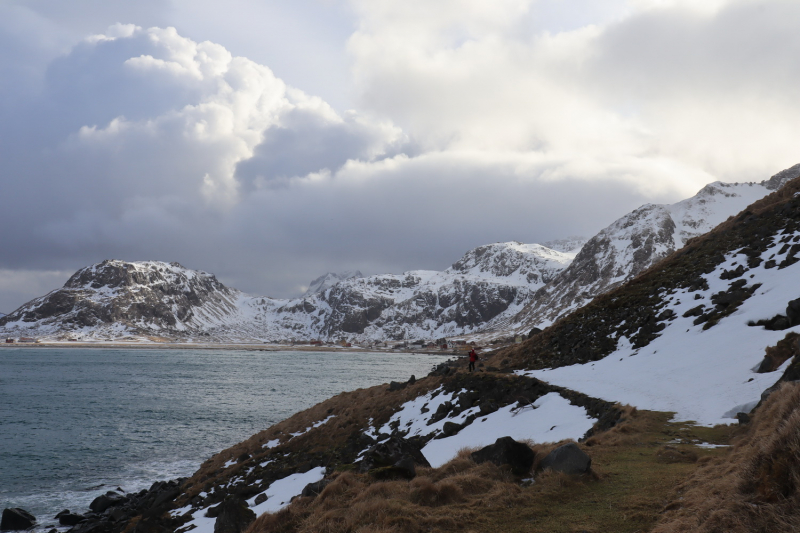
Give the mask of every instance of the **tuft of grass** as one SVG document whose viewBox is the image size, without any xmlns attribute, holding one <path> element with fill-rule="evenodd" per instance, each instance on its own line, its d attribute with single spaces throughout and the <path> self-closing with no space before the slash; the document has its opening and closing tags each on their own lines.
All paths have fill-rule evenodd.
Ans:
<svg viewBox="0 0 800 533">
<path fill-rule="evenodd" d="M 665 509 L 664 516 L 653 532 L 659 533 L 692 532 L 723 532 L 738 533 L 755 532 L 786 533 L 800 530 L 800 412 L 797 408 L 800 403 L 800 384 L 785 383 L 757 410 L 745 433 L 736 439 L 734 448 L 729 454 L 702 462 L 689 478 L 677 488 L 673 501 Z"/>
</svg>

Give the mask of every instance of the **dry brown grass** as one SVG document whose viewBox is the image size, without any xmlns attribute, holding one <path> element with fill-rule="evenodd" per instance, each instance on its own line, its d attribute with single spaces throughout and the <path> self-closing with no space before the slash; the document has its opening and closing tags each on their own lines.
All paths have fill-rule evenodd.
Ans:
<svg viewBox="0 0 800 533">
<path fill-rule="evenodd" d="M 396 533 L 438 531 L 509 532 L 647 531 L 656 524 L 675 489 L 694 469 L 706 467 L 711 457 L 727 453 L 724 449 L 696 451 L 701 457 L 698 462 L 666 462 L 657 455 L 658 450 L 679 435 L 713 441 L 711 434 L 727 439 L 728 429 L 696 429 L 668 422 L 671 414 L 640 411 L 625 406 L 624 421 L 612 430 L 595 436 L 581 446 L 593 459 L 593 473 L 581 477 L 552 472 L 540 472 L 532 485 L 524 485 L 507 470 L 488 463 L 477 465 L 470 458 L 471 449 L 462 449 L 455 458 L 439 469 L 419 468 L 414 480 L 380 481 L 348 471 L 339 473 L 316 499 L 299 498 L 278 514 L 260 516 L 246 533 L 297 532 L 346 533 L 363 532 L 391 532 Z M 560 443 L 531 446 L 537 453 L 534 470 L 543 457 Z M 681 443 L 680 449 L 695 448 Z M 695 431 L 707 432 L 696 436 Z"/>
<path fill-rule="evenodd" d="M 785 384 L 758 409 L 746 433 L 741 436 L 730 454 L 701 464 L 689 479 L 679 487 L 676 500 L 667 506 L 664 518 L 654 531 L 659 533 L 692 532 L 769 532 L 774 533 L 800 531 L 800 409 L 800 384 Z"/>
</svg>

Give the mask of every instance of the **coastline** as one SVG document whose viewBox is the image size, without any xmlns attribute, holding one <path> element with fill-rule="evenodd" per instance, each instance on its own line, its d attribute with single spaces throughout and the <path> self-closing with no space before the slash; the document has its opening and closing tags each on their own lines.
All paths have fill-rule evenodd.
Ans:
<svg viewBox="0 0 800 533">
<path fill-rule="evenodd" d="M 88 342 L 49 341 L 32 343 L 0 343 L 0 348 L 74 348 L 89 349 L 93 348 L 102 349 L 168 349 L 225 350 L 233 350 L 275 352 L 295 351 L 302 352 L 368 353 L 384 353 L 438 355 L 444 356 L 465 355 L 461 352 L 453 350 L 446 351 L 417 349 L 407 350 L 388 348 L 384 349 L 372 347 L 357 347 L 294 345 L 242 343 L 214 343 L 174 342 L 165 343 L 155 342 L 151 343 L 135 342 L 104 341 Z"/>
</svg>

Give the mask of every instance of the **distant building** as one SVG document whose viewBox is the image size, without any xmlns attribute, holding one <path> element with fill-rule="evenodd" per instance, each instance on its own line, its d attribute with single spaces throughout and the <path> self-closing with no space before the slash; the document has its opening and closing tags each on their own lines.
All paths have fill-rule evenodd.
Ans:
<svg viewBox="0 0 800 533">
<path fill-rule="evenodd" d="M 22 337 L 17 341 L 20 343 L 34 343 L 38 342 L 37 339 L 26 337 Z"/>
<path fill-rule="evenodd" d="M 11 343 L 15 343 L 15 339 L 11 338 L 6 338 L 5 342 L 10 344 Z"/>
</svg>

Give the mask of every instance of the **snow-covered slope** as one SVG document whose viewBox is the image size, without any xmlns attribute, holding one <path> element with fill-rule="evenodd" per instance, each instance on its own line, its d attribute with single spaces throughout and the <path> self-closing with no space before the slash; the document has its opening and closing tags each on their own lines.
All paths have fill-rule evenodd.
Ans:
<svg viewBox="0 0 800 533">
<path fill-rule="evenodd" d="M 760 183 L 740 183 L 734 184 L 715 182 L 707 185 L 693 197 L 671 205 L 647 204 L 622 217 L 590 239 L 581 249 L 572 264 L 536 293 L 530 304 L 518 315 L 509 321 L 509 329 L 529 329 L 533 326 L 545 327 L 571 310 L 581 307 L 598 295 L 608 291 L 637 275 L 686 244 L 688 240 L 708 232 L 729 217 L 738 213 L 752 203 L 779 188 L 788 181 L 800 175 L 800 165 L 796 165 Z"/>
<path fill-rule="evenodd" d="M 764 362 L 767 350 L 792 333 L 800 333 L 800 203 L 800 180 L 794 181 L 772 205 L 756 205 L 656 266 L 653 270 L 585 306 L 509 354 L 516 365 L 533 369 L 522 373 L 608 401 L 631 404 L 640 408 L 675 412 L 680 420 L 693 420 L 701 424 L 730 423 L 738 412 L 747 412 L 760 400 L 762 392 L 776 382 L 791 361 L 772 360 L 772 366 Z M 800 350 L 789 347 L 788 354 L 800 354 Z"/>
</svg>

